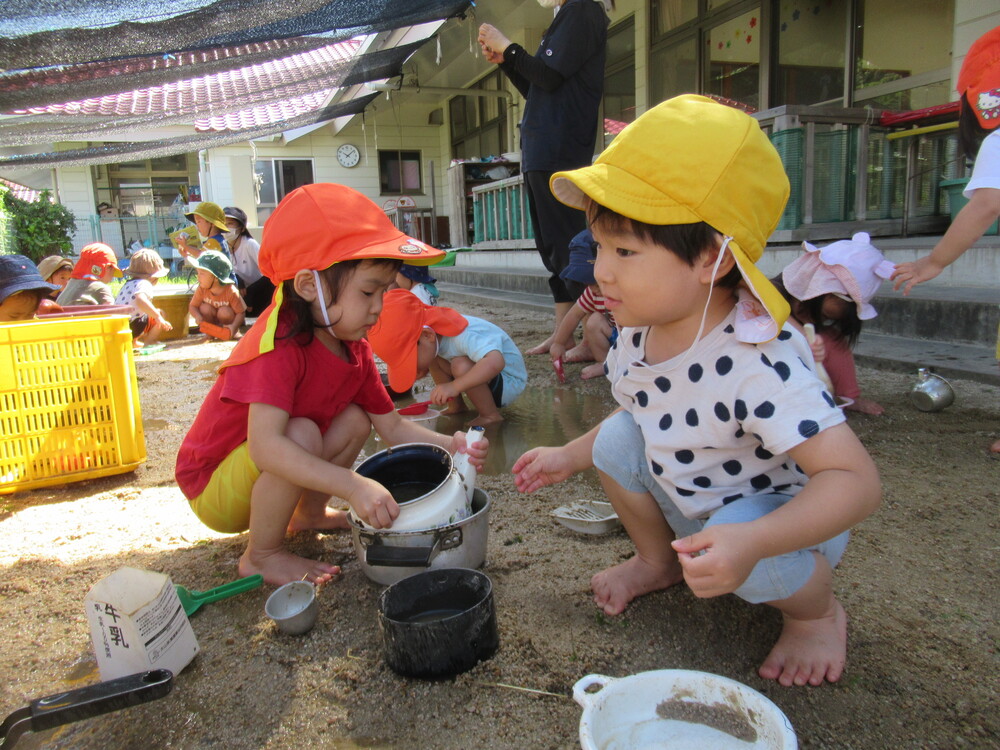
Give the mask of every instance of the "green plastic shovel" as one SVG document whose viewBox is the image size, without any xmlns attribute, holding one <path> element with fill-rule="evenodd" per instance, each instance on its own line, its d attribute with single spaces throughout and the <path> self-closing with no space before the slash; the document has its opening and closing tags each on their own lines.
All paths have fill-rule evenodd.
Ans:
<svg viewBox="0 0 1000 750">
<path fill-rule="evenodd" d="M 190 616 L 204 604 L 216 601 L 260 587 L 264 581 L 262 575 L 256 574 L 204 591 L 192 591 L 179 584 L 174 585 L 186 615 Z"/>
</svg>

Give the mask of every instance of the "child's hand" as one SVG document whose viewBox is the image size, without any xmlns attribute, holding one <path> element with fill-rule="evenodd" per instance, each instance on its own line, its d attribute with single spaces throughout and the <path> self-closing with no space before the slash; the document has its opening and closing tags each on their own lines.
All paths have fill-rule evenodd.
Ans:
<svg viewBox="0 0 1000 750">
<path fill-rule="evenodd" d="M 488 453 L 489 443 L 488 439 L 484 436 L 480 434 L 473 446 L 468 445 L 469 434 L 464 432 L 459 431 L 454 434 L 449 450 L 453 455 L 462 452 L 467 453 L 470 459 L 470 463 L 478 470 L 482 469 Z"/>
<path fill-rule="evenodd" d="M 564 359 L 564 356 L 567 349 L 565 345 L 561 343 L 554 343 L 550 346 L 549 351 L 550 357 L 553 362 Z"/>
<path fill-rule="evenodd" d="M 759 558 L 747 542 L 747 532 L 743 524 L 720 524 L 671 543 L 677 553 L 686 582 L 696 596 L 703 598 L 714 597 L 733 592 L 746 580 Z"/>
<path fill-rule="evenodd" d="M 565 451 L 561 448 L 553 447 L 539 447 L 528 451 L 519 458 L 512 468 L 515 484 L 518 490 L 523 493 L 529 493 L 546 486 L 560 482 L 566 479 L 574 473 Z"/>
<path fill-rule="evenodd" d="M 373 480 L 358 476 L 359 482 L 357 489 L 344 498 L 350 505 L 356 514 L 366 523 L 375 528 L 385 528 L 390 527 L 393 521 L 399 514 L 399 507 L 389 491 L 384 486 Z"/>
<path fill-rule="evenodd" d="M 909 294 L 914 286 L 934 278 L 940 274 L 944 267 L 931 259 L 929 255 L 912 262 L 897 264 L 896 268 L 891 277 L 893 284 L 893 289 L 897 291 L 902 287 L 904 296 Z"/>
<path fill-rule="evenodd" d="M 460 395 L 460 391 L 455 387 L 453 383 L 437 384 L 429 395 L 429 399 L 433 405 L 438 406 L 446 405 L 451 400 Z"/>
</svg>

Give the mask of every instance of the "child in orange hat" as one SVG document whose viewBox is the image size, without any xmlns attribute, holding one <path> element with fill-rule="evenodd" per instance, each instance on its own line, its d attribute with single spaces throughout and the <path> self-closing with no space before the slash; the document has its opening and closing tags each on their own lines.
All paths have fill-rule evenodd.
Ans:
<svg viewBox="0 0 1000 750">
<path fill-rule="evenodd" d="M 945 234 L 928 255 L 911 262 L 898 264 L 892 278 L 896 290 L 903 288 L 904 295 L 909 293 L 915 285 L 934 278 L 969 249 L 1000 216 L 1000 25 L 983 35 L 970 47 L 959 73 L 957 89 L 961 96 L 959 126 L 960 144 L 967 158 L 974 161 L 973 173 L 963 192 L 968 202 L 960 211 Z M 990 445 L 991 452 L 1000 454 L 1000 438 Z M 1000 329 L 998 329 L 996 357 L 1000 360 Z"/>
<path fill-rule="evenodd" d="M 445 414 L 464 411 L 464 392 L 480 414 L 469 426 L 484 426 L 501 421 L 500 407 L 510 404 L 525 388 L 527 374 L 522 355 L 509 335 L 493 323 L 471 316 L 463 316 L 451 308 L 427 305 L 406 289 L 394 289 L 386 294 L 382 315 L 368 337 L 374 351 L 387 364 L 389 385 L 396 392 L 406 392 L 418 378 L 430 373 L 436 384 L 429 398 L 434 405 L 448 405 Z"/>
<path fill-rule="evenodd" d="M 181 445 L 176 464 L 176 479 L 199 519 L 216 531 L 236 533 L 250 529 L 247 547 L 239 562 L 239 575 L 262 574 L 268 583 L 280 584 L 305 578 L 320 584 L 339 572 L 338 566 L 293 555 L 284 545 L 285 532 L 348 527 L 347 513 L 327 506 L 332 496 L 348 503 L 362 521 L 376 528 L 389 528 L 400 509 L 387 488 L 352 471 L 352 465 L 373 428 L 389 446 L 404 442 L 434 443 L 452 452 L 466 451 L 466 435 L 442 436 L 398 415 L 383 385 L 365 336 L 378 319 L 384 295 L 402 262 L 431 263 L 444 253 L 400 233 L 373 202 L 351 188 L 330 184 L 310 184 L 286 195 L 266 224 L 259 259 L 261 271 L 276 284 L 275 298 L 231 353 Z M 473 464 L 481 468 L 488 446 L 482 439 L 468 450 Z"/>
<path fill-rule="evenodd" d="M 74 268 L 70 279 L 56 301 L 60 306 L 85 305 L 114 305 L 114 296 L 109 285 L 112 280 L 124 276 L 117 264 L 117 257 L 110 246 L 100 242 L 87 245 L 81 251 L 81 255 Z"/>
</svg>

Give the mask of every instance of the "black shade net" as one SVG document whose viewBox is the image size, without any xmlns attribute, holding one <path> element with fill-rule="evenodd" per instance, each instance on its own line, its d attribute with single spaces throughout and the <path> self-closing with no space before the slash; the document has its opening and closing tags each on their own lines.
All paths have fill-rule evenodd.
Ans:
<svg viewBox="0 0 1000 750">
<path fill-rule="evenodd" d="M 403 62 L 424 42 L 418 42 L 349 58 L 304 67 L 268 65 L 269 70 L 253 70 L 238 78 L 228 93 L 218 81 L 208 78 L 196 85 L 138 90 L 122 96 L 115 104 L 133 114 L 94 116 L 58 114 L 21 117 L 9 125 L 0 124 L 0 143 L 11 147 L 71 140 L 97 140 L 140 130 L 187 123 L 195 119 L 226 115 L 324 91 L 331 95 L 334 89 L 401 75 Z"/>
<path fill-rule="evenodd" d="M 4 0 L 0 31 L 0 70 L 13 71 L 149 55 L 160 55 L 218 47 L 226 47 L 317 34 L 333 35 L 325 42 L 458 16 L 470 5 L 469 0 L 249 0 L 120 0 L 112 3 L 96 0 Z"/>
</svg>

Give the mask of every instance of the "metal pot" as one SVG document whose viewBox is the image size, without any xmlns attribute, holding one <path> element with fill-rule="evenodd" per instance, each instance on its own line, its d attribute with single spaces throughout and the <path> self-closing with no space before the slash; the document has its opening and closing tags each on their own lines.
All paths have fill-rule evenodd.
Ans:
<svg viewBox="0 0 1000 750">
<path fill-rule="evenodd" d="M 926 412 L 940 411 L 953 403 L 955 395 L 954 391 L 948 381 L 926 368 L 919 368 L 917 381 L 910 392 L 910 400 L 917 409 Z"/>
<path fill-rule="evenodd" d="M 385 661 L 394 671 L 405 676 L 433 678 L 455 675 L 469 670 L 479 662 L 493 656 L 499 645 L 499 640 L 491 580 L 479 571 L 460 568 L 445 568 L 421 573 L 394 584 L 384 591 L 379 600 L 379 624 L 383 639 Z"/>
<path fill-rule="evenodd" d="M 469 517 L 476 473 L 467 453 L 461 453 L 454 457 L 445 449 L 431 443 L 407 443 L 388 448 L 375 454 L 361 463 L 356 470 L 358 474 L 376 481 L 390 490 L 401 511 L 391 526 L 394 531 L 421 530 L 451 524 Z M 482 427 L 469 430 L 469 444 L 475 444 L 482 433 Z M 351 519 L 370 529 L 352 510 L 350 514 Z"/>
<path fill-rule="evenodd" d="M 349 519 L 355 551 L 366 577 L 377 583 L 389 585 L 425 570 L 450 567 L 477 568 L 485 562 L 489 521 L 490 498 L 486 492 L 477 488 L 473 492 L 472 515 L 459 521 L 443 526 L 419 530 L 399 531 L 394 527 L 387 529 L 372 529 L 350 515 Z"/>
</svg>

